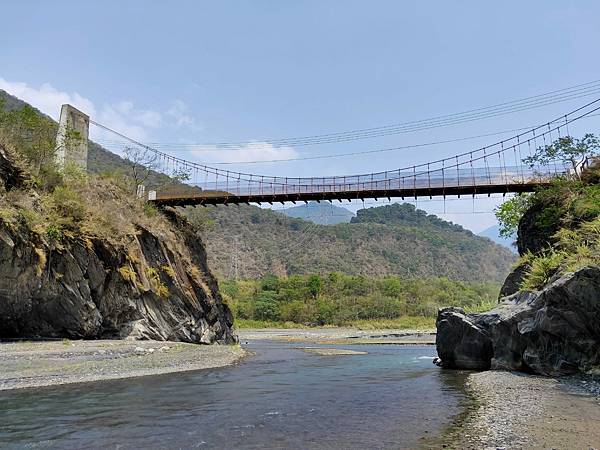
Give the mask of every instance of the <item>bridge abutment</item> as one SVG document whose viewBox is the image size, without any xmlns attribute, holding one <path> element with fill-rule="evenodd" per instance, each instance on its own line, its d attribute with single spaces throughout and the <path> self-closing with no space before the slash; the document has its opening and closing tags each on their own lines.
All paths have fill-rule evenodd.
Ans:
<svg viewBox="0 0 600 450">
<path fill-rule="evenodd" d="M 89 127 L 89 116 L 78 110 L 71 105 L 67 104 L 63 104 L 61 108 L 59 126 L 56 139 L 56 149 L 55 160 L 59 170 L 63 171 L 67 166 L 71 165 L 87 171 Z"/>
</svg>

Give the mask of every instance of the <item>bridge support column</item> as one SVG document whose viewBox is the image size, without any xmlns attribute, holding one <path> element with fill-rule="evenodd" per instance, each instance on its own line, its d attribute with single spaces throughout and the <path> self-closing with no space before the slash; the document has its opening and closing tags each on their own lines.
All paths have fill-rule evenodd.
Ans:
<svg viewBox="0 0 600 450">
<path fill-rule="evenodd" d="M 66 166 L 71 165 L 87 170 L 88 145 L 89 129 L 89 116 L 80 111 L 68 104 L 64 104 L 61 109 L 59 125 L 56 140 L 56 148 L 55 161 L 60 171 L 64 170 Z"/>
</svg>

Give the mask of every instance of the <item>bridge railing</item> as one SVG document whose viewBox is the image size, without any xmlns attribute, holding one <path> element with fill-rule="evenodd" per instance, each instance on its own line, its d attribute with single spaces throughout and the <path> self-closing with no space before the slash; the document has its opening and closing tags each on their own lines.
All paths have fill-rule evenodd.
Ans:
<svg viewBox="0 0 600 450">
<path fill-rule="evenodd" d="M 405 171 L 389 172 L 393 177 L 380 179 L 360 176 L 297 179 L 301 183 L 293 183 L 288 179 L 279 177 L 272 181 L 252 180 L 226 180 L 219 182 L 198 183 L 193 185 L 201 189 L 202 194 L 196 193 L 191 195 L 204 195 L 208 197 L 216 195 L 249 196 L 304 194 L 363 193 L 367 196 L 370 191 L 403 191 L 474 186 L 492 186 L 526 184 L 539 184 L 568 173 L 568 167 L 561 162 L 552 165 L 531 167 L 526 165 L 499 167 L 491 167 L 440 169 L 420 173 Z"/>
</svg>

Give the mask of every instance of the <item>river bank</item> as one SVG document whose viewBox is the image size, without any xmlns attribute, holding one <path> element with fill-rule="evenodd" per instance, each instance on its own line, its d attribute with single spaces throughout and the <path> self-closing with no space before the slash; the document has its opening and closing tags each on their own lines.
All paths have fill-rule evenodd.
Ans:
<svg viewBox="0 0 600 450">
<path fill-rule="evenodd" d="M 386 329 L 376 330 L 364 330 L 355 328 L 335 327 L 327 327 L 317 328 L 293 328 L 287 329 L 273 328 L 241 329 L 236 331 L 241 342 L 253 340 L 274 340 L 282 342 L 302 342 L 318 344 L 345 345 L 385 344 L 406 345 L 435 345 L 435 330 Z"/>
<path fill-rule="evenodd" d="M 213 368 L 234 364 L 249 353 L 237 345 L 202 345 L 163 341 L 104 340 L 63 340 L 61 341 L 34 341 L 0 342 L 0 390 L 4 390 L 136 377 Z"/>
</svg>

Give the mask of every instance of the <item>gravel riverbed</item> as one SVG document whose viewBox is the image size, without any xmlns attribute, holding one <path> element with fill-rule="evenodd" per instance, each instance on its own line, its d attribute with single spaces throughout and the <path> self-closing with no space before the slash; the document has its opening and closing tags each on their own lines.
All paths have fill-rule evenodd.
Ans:
<svg viewBox="0 0 600 450">
<path fill-rule="evenodd" d="M 475 403 L 463 422 L 452 431 L 455 444 L 451 447 L 465 449 L 499 448 L 512 449 L 600 449 L 600 399 L 590 386 L 590 382 L 577 378 L 570 377 L 558 379 L 501 371 L 487 371 L 470 374 L 467 379 L 467 389 Z"/>
<path fill-rule="evenodd" d="M 45 386 L 61 384 L 125 378 L 220 367 L 235 363 L 248 353 L 237 345 L 202 345 L 163 341 L 95 340 L 64 340 L 62 341 L 34 341 L 0 342 L 0 390 Z"/>
</svg>

